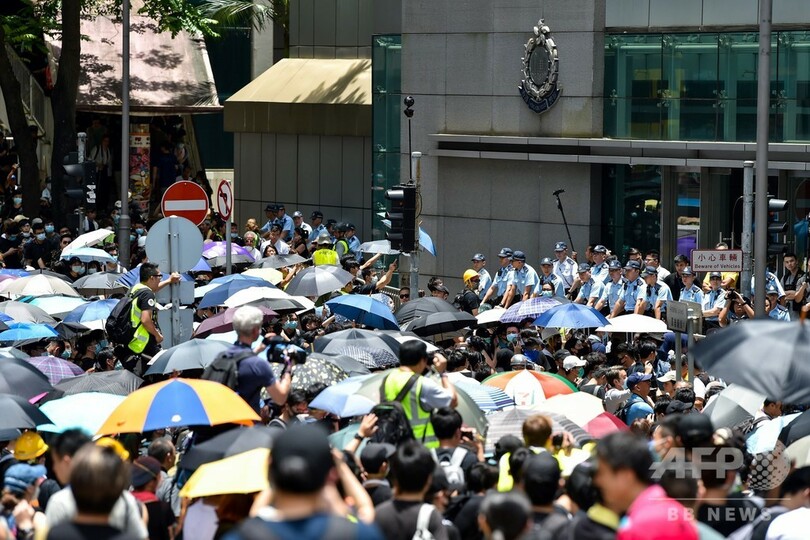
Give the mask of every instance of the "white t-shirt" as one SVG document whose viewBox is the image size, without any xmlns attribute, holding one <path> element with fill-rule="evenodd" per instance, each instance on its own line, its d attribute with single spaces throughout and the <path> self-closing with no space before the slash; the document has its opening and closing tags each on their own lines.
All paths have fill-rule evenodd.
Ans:
<svg viewBox="0 0 810 540">
<path fill-rule="evenodd" d="M 807 538 L 807 524 L 810 523 L 810 509 L 802 507 L 786 513 L 778 517 L 772 522 L 767 531 L 766 540 L 802 540 Z"/>
<path fill-rule="evenodd" d="M 218 517 L 216 513 L 216 507 L 205 504 L 203 500 L 199 500 L 188 507 L 183 527 L 183 537 L 195 540 L 213 540 L 218 527 Z"/>
<path fill-rule="evenodd" d="M 116 502 L 110 514 L 109 524 L 136 538 L 148 539 L 148 530 L 142 518 L 141 507 L 135 498 L 128 492 L 124 492 Z M 76 503 L 70 488 L 66 487 L 53 495 L 49 499 L 45 514 L 48 522 L 48 527 L 52 528 L 61 523 L 71 521 L 77 514 Z"/>
</svg>

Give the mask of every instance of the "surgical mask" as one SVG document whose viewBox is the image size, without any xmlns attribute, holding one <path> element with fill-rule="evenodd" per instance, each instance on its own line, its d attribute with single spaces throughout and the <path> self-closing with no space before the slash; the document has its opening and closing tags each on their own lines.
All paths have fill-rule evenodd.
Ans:
<svg viewBox="0 0 810 540">
<path fill-rule="evenodd" d="M 118 215 L 114 215 L 113 218 L 114 223 L 117 224 L 118 224 L 120 220 L 120 216 Z"/>
<path fill-rule="evenodd" d="M 53 231 L 55 230 L 53 225 L 46 225 L 45 228 L 45 232 L 48 234 L 55 232 Z"/>
<path fill-rule="evenodd" d="M 130 242 L 134 242 L 136 239 L 136 235 L 131 234 L 130 237 Z"/>
<path fill-rule="evenodd" d="M 71 356 L 71 350 L 69 349 L 65 349 L 61 354 L 60 356 L 65 359 L 69 359 Z"/>
<path fill-rule="evenodd" d="M 109 346 L 109 341 L 107 340 L 100 340 L 99 343 L 98 343 L 101 348 L 105 348 Z"/>
<path fill-rule="evenodd" d="M 79 274 L 83 274 L 85 270 L 83 266 L 72 266 L 71 268 L 73 272 Z"/>
<path fill-rule="evenodd" d="M 652 455 L 653 461 L 657 462 L 661 462 L 661 456 L 656 446 L 656 442 L 653 440 L 648 440 L 648 449 L 651 455 Z"/>
<path fill-rule="evenodd" d="M 36 235 L 36 239 L 39 241 L 44 241 L 46 238 L 46 234 L 44 233 L 40 233 Z"/>
<path fill-rule="evenodd" d="M 17 235 L 11 235 L 10 237 L 9 235 L 9 240 L 11 241 L 15 241 L 17 239 Z"/>
<path fill-rule="evenodd" d="M 14 205 L 20 205 L 22 202 L 22 198 L 20 197 L 15 197 L 12 199 Z"/>
<path fill-rule="evenodd" d="M 552 297 L 553 293 L 553 291 L 546 290 L 542 290 L 540 296 L 543 297 Z"/>
<path fill-rule="evenodd" d="M 288 321 L 284 323 L 284 328 L 287 329 L 297 329 L 298 324 L 297 321 Z"/>
<path fill-rule="evenodd" d="M 510 333 L 506 335 L 506 337 L 508 342 L 513 342 L 518 338 L 518 334 L 516 333 Z"/>
<path fill-rule="evenodd" d="M 144 229 L 142 228 L 136 228 L 135 231 L 138 235 L 143 235 L 144 233 Z"/>
<path fill-rule="evenodd" d="M 100 342 L 95 346 L 95 354 L 98 355 L 101 351 L 103 348 L 103 347 Z"/>
<path fill-rule="evenodd" d="M 238 233 L 236 233 L 232 232 L 231 234 L 231 238 L 237 238 L 239 236 Z"/>
<path fill-rule="evenodd" d="M 88 275 L 89 274 L 94 274 L 98 272 L 98 270 L 94 268 L 91 268 L 87 270 Z"/>
<path fill-rule="evenodd" d="M 25 238 L 29 238 L 31 235 L 31 233 L 29 232 L 23 232 L 22 235 Z"/>
<path fill-rule="evenodd" d="M 579 378 L 583 378 L 585 374 L 584 368 L 580 368 L 578 371 L 578 376 Z"/>
</svg>

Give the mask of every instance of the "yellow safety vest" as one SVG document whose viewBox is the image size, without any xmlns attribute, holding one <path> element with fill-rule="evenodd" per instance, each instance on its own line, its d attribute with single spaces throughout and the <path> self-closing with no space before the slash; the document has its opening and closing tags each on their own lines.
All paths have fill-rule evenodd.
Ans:
<svg viewBox="0 0 810 540">
<path fill-rule="evenodd" d="M 135 329 L 134 335 L 132 339 L 128 344 L 128 348 L 136 354 L 140 354 L 147 346 L 150 336 L 149 332 L 145 329 L 141 322 L 141 315 L 142 311 L 139 307 L 137 301 L 134 297 L 137 292 L 148 287 L 140 282 L 133 287 L 129 293 L 133 300 L 130 315 L 130 320 L 131 324 Z"/>
<path fill-rule="evenodd" d="M 430 412 L 423 408 L 420 401 L 423 378 L 419 376 L 417 382 L 402 402 L 403 409 L 411 425 L 415 439 L 422 442 L 427 448 L 438 448 L 439 444 L 430 421 Z M 412 371 L 398 369 L 391 372 L 386 378 L 384 385 L 384 401 L 393 401 L 413 375 Z"/>
<path fill-rule="evenodd" d="M 336 265 L 339 263 L 337 254 L 334 250 L 330 249 L 317 249 L 312 256 L 314 266 L 327 265 Z"/>
</svg>

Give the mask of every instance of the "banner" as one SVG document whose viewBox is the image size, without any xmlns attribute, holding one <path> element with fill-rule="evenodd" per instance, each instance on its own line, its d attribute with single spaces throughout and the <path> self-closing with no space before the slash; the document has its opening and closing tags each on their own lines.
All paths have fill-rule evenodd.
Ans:
<svg viewBox="0 0 810 540">
<path fill-rule="evenodd" d="M 130 128 L 129 187 L 131 194 L 131 201 L 137 202 L 141 210 L 141 213 L 148 214 L 152 190 L 150 160 L 150 133 L 148 124 L 132 124 Z"/>
</svg>

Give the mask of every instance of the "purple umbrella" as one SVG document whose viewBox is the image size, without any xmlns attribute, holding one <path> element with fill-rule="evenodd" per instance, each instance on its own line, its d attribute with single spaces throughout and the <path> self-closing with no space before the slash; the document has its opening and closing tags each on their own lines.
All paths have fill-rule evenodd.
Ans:
<svg viewBox="0 0 810 540">
<path fill-rule="evenodd" d="M 64 359 L 52 356 L 42 356 L 40 357 L 31 357 L 24 360 L 29 363 L 43 373 L 48 379 L 53 386 L 63 379 L 85 374 L 81 367 Z"/>
<path fill-rule="evenodd" d="M 223 241 L 213 242 L 204 245 L 204 249 L 202 255 L 212 267 L 221 266 L 226 265 L 227 243 Z M 243 247 L 233 243 L 231 245 L 231 259 L 233 264 L 253 263 L 254 259 L 248 250 Z"/>
</svg>

